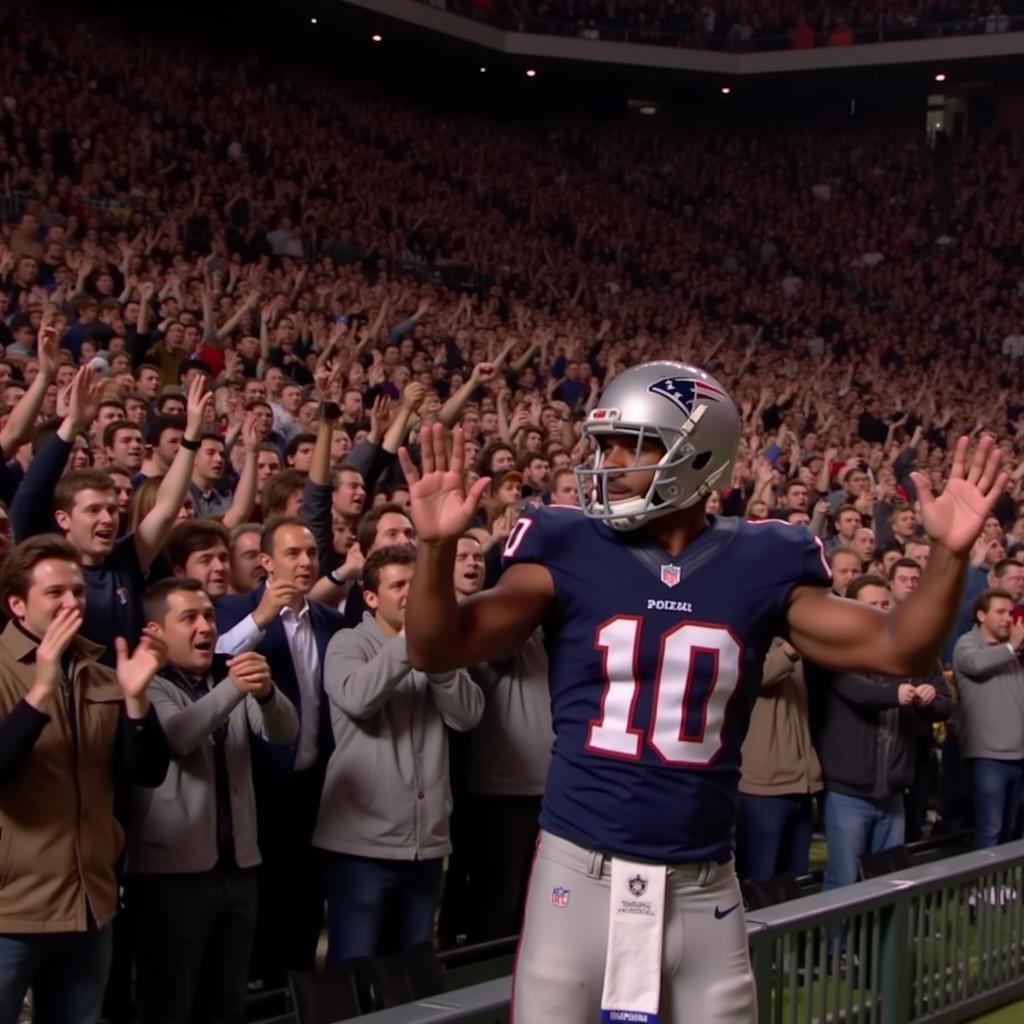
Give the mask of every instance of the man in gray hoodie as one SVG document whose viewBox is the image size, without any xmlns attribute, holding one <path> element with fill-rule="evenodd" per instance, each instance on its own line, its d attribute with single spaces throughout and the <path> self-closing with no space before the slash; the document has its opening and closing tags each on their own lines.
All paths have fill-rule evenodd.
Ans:
<svg viewBox="0 0 1024 1024">
<path fill-rule="evenodd" d="M 405 606 L 416 555 L 409 547 L 390 547 L 374 552 L 364 566 L 364 598 L 369 609 L 358 626 L 337 632 L 326 650 L 324 677 L 335 744 L 327 769 L 313 843 L 327 852 L 328 965 L 336 965 L 358 956 L 392 953 L 430 939 L 443 882 L 443 858 L 451 852 L 449 825 L 451 802 L 446 726 L 461 732 L 474 728 L 484 712 L 484 696 L 465 669 L 432 676 L 412 668 L 407 659 L 404 626 Z"/>
<path fill-rule="evenodd" d="M 1008 590 L 992 588 L 983 591 L 975 600 L 975 627 L 956 642 L 953 659 L 962 710 L 961 752 L 972 768 L 975 821 L 975 848 L 987 848 L 1010 839 L 1017 818 L 1024 789 L 1024 671 L 1019 657 L 1024 640 L 1024 623 L 1014 620 L 1015 600 Z"/>
</svg>

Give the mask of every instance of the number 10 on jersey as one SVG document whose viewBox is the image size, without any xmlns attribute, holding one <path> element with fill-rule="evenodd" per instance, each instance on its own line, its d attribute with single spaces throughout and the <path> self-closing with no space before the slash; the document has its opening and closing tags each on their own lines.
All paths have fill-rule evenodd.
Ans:
<svg viewBox="0 0 1024 1024">
<path fill-rule="evenodd" d="M 726 711 L 739 683 L 742 647 L 727 627 L 683 622 L 662 634 L 657 669 L 655 675 L 652 720 L 647 741 L 661 761 L 670 766 L 701 768 L 709 767 L 722 751 Z M 599 754 L 631 760 L 639 759 L 645 734 L 633 722 L 640 685 L 638 668 L 643 620 L 633 616 L 618 616 L 601 625 L 597 630 L 596 647 L 603 652 L 604 688 L 599 719 L 591 721 L 586 749 Z M 710 663 L 711 677 L 707 687 L 695 687 L 699 662 Z"/>
</svg>

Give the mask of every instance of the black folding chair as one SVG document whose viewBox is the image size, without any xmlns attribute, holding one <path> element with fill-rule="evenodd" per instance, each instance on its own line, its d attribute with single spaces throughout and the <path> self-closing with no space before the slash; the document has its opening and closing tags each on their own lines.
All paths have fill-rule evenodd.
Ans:
<svg viewBox="0 0 1024 1024">
<path fill-rule="evenodd" d="M 332 1024 L 337 1021 L 352 1019 L 370 1011 L 374 1008 L 364 1004 L 360 998 L 358 979 L 359 970 L 357 961 L 337 967 L 331 967 L 316 971 L 290 971 L 288 981 L 297 1024 Z"/>
<path fill-rule="evenodd" d="M 431 943 L 425 942 L 398 953 L 382 957 L 372 957 L 360 962 L 358 969 L 360 987 L 368 983 L 370 990 L 373 1010 L 381 1010 L 436 995 L 445 991 L 444 973 Z"/>
<path fill-rule="evenodd" d="M 873 879 L 885 875 L 909 869 L 912 865 L 908 848 L 904 845 L 900 845 L 875 853 L 864 853 L 859 856 L 859 865 L 861 880 Z"/>
<path fill-rule="evenodd" d="M 798 898 L 802 895 L 796 875 L 791 872 L 786 872 L 761 881 L 748 880 L 740 883 L 745 906 L 748 911 L 762 909 Z"/>
</svg>

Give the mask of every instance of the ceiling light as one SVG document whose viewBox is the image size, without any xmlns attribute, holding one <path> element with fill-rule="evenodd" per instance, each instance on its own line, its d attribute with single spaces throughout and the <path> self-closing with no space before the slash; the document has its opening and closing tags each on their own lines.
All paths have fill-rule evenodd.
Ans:
<svg viewBox="0 0 1024 1024">
<path fill-rule="evenodd" d="M 375 33 L 371 36 L 371 40 L 375 43 L 379 43 L 382 42 L 382 37 L 379 33 Z"/>
<path fill-rule="evenodd" d="M 527 77 L 532 78 L 536 77 L 537 71 L 532 68 L 528 68 L 525 73 Z"/>
</svg>

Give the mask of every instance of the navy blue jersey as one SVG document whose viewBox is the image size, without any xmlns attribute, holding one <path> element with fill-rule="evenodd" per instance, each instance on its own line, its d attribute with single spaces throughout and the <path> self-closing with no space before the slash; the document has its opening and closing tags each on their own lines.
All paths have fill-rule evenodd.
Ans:
<svg viewBox="0 0 1024 1024">
<path fill-rule="evenodd" d="M 786 602 L 795 585 L 829 586 L 830 576 L 820 542 L 803 527 L 712 516 L 708 529 L 678 556 L 670 556 L 639 532 L 619 532 L 568 507 L 540 507 L 519 519 L 505 546 L 506 563 L 535 562 L 551 571 L 556 597 L 545 631 L 549 652 L 552 714 L 556 737 L 541 817 L 543 829 L 604 853 L 657 863 L 722 862 L 731 857 L 742 745 L 761 680 L 762 665 L 771 639 L 784 631 Z"/>
</svg>

